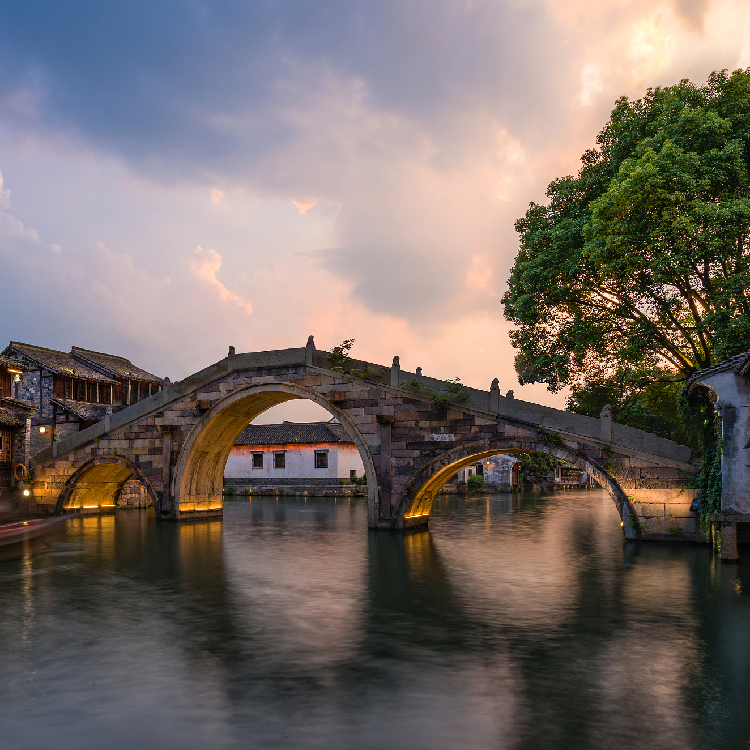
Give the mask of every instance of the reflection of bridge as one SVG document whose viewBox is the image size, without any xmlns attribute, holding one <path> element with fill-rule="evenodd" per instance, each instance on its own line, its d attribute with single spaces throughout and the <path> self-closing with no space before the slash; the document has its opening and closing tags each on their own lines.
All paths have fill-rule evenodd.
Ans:
<svg viewBox="0 0 750 750">
<path fill-rule="evenodd" d="M 591 473 L 608 490 L 619 510 L 626 538 L 670 536 L 678 526 L 683 539 L 696 534 L 695 519 L 688 509 L 692 495 L 680 489 L 685 473 L 694 473 L 689 448 L 626 426 L 500 396 L 496 380 L 489 391 L 449 388 L 443 381 L 401 371 L 396 357 L 390 368 L 349 359 L 346 373 L 335 371 L 325 352 L 316 350 L 311 336 L 305 348 L 237 354 L 232 349 L 225 359 L 62 441 L 33 458 L 35 503 L 62 511 L 113 507 L 125 481 L 134 476 L 144 484 L 160 516 L 175 519 L 203 518 L 222 514 L 223 471 L 231 447 L 244 427 L 268 408 L 291 399 L 308 398 L 335 415 L 349 431 L 362 457 L 368 482 L 369 527 L 402 529 L 427 524 L 434 496 L 445 481 L 460 468 L 499 453 L 537 452 L 553 455 Z"/>
</svg>

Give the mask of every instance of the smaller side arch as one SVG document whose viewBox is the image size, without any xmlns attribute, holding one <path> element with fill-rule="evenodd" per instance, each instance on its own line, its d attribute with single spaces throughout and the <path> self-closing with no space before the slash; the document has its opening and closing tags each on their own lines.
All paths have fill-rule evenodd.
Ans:
<svg viewBox="0 0 750 750">
<path fill-rule="evenodd" d="M 158 511 L 160 503 L 158 496 L 149 480 L 134 463 L 117 456 L 101 456 L 86 461 L 69 477 L 57 501 L 55 513 L 60 515 L 67 510 L 73 510 L 86 507 L 115 507 L 118 496 L 124 485 L 130 478 L 136 478 L 143 484 L 154 506 Z"/>
<path fill-rule="evenodd" d="M 539 453 L 553 456 L 590 473 L 599 481 L 615 503 L 622 521 L 623 530 L 626 538 L 632 540 L 641 538 L 640 530 L 634 522 L 637 517 L 630 500 L 614 478 L 599 464 L 568 447 L 527 440 L 488 439 L 458 447 L 435 458 L 417 472 L 409 483 L 398 503 L 394 521 L 395 528 L 402 529 L 427 524 L 432 505 L 438 491 L 452 475 L 462 468 L 483 459 L 500 454 Z"/>
</svg>

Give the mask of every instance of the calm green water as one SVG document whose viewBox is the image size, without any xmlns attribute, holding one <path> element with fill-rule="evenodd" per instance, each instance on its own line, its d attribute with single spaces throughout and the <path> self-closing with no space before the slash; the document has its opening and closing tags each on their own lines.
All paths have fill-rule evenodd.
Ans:
<svg viewBox="0 0 750 750">
<path fill-rule="evenodd" d="M 750 564 L 720 565 L 705 547 L 624 545 L 612 501 L 598 491 L 516 499 L 505 496 L 439 500 L 429 531 L 407 535 L 367 532 L 364 503 L 287 498 L 228 503 L 223 521 L 179 525 L 160 523 L 143 511 L 120 512 L 116 517 L 73 519 L 52 536 L 3 552 L 0 561 L 0 748 L 11 750 L 90 750 L 200 748 L 451 749 L 466 748 L 649 748 L 750 748 Z"/>
</svg>

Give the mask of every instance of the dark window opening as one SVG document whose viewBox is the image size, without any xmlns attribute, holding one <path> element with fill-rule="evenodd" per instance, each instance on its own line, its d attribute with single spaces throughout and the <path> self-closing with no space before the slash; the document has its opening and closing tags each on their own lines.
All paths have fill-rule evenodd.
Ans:
<svg viewBox="0 0 750 750">
<path fill-rule="evenodd" d="M 322 450 L 320 451 L 315 451 L 315 469 L 328 469 L 328 450 Z"/>
<path fill-rule="evenodd" d="M 65 398 L 66 384 L 66 379 L 59 377 L 55 376 L 53 382 L 53 391 L 54 397 L 59 398 Z"/>
<path fill-rule="evenodd" d="M 9 431 L 3 430 L 0 433 L 0 462 L 11 462 L 11 435 Z"/>
<path fill-rule="evenodd" d="M 278 452 L 273 454 L 274 460 L 274 469 L 285 469 L 285 452 Z"/>
<path fill-rule="evenodd" d="M 354 470 L 350 470 L 350 479 L 353 480 L 357 478 L 357 474 L 356 470 L 352 469 Z"/>
<path fill-rule="evenodd" d="M 261 452 L 254 452 L 252 455 L 252 469 L 263 469 L 263 458 L 264 454 Z"/>
<path fill-rule="evenodd" d="M 5 397 L 11 397 L 12 395 L 11 374 L 8 372 L 4 373 L 0 373 L 0 396 Z"/>
<path fill-rule="evenodd" d="M 86 401 L 86 382 L 82 380 L 74 381 L 74 400 Z"/>
<path fill-rule="evenodd" d="M 750 544 L 750 523 L 743 523 L 741 522 L 736 524 L 736 534 L 737 544 L 741 544 L 743 545 Z"/>
</svg>

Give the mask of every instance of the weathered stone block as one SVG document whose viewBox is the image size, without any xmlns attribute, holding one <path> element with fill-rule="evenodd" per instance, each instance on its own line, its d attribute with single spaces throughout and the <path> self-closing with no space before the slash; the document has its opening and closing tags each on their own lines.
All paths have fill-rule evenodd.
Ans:
<svg viewBox="0 0 750 750">
<path fill-rule="evenodd" d="M 419 450 L 401 450 L 393 449 L 392 445 L 391 455 L 395 458 L 417 458 L 421 455 Z"/>
<path fill-rule="evenodd" d="M 377 405 L 379 406 L 368 407 L 364 407 L 364 414 L 377 415 L 377 414 L 386 415 L 394 415 L 394 411 L 395 407 L 392 405 Z"/>
</svg>

